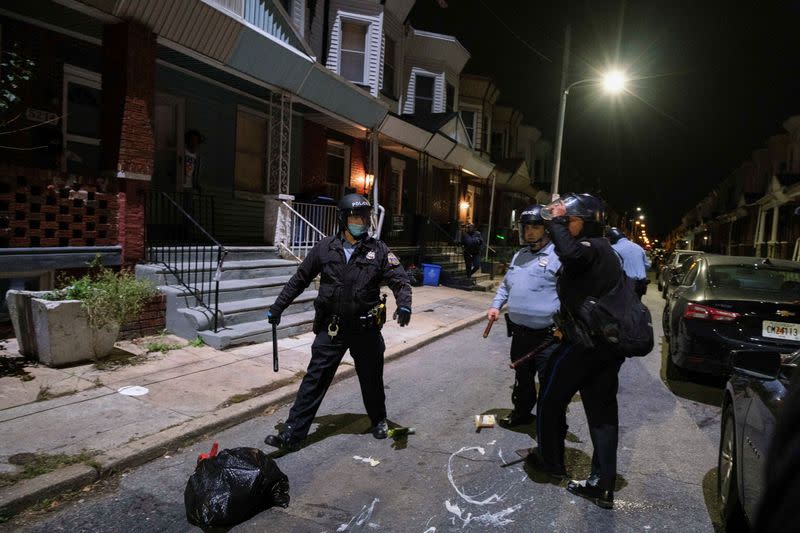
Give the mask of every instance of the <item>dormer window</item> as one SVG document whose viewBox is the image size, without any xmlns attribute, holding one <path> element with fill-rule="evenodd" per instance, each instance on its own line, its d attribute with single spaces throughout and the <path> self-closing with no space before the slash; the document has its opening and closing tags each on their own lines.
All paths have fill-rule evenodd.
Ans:
<svg viewBox="0 0 800 533">
<path fill-rule="evenodd" d="M 340 74 L 346 79 L 354 83 L 364 85 L 365 80 L 366 39 L 368 26 L 357 22 L 343 21 L 341 26 L 342 30 Z"/>
<path fill-rule="evenodd" d="M 395 88 L 396 72 L 396 41 L 388 36 L 385 36 L 384 51 L 384 67 L 382 89 L 383 94 L 393 99 L 396 98 Z"/>
<path fill-rule="evenodd" d="M 417 74 L 415 80 L 415 90 L 414 99 L 415 103 L 414 112 L 417 114 L 431 114 L 433 111 L 435 78 L 431 76 Z"/>
<path fill-rule="evenodd" d="M 451 112 L 454 110 L 455 98 L 455 88 L 452 84 L 448 83 L 446 85 L 446 99 L 445 106 L 447 112 Z"/>
</svg>

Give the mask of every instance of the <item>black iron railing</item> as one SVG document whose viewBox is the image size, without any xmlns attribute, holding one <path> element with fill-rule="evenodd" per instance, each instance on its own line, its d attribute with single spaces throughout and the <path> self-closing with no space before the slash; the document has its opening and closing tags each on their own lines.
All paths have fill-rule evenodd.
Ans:
<svg viewBox="0 0 800 533">
<path fill-rule="evenodd" d="M 197 306 L 202 307 L 210 313 L 214 331 L 218 331 L 219 303 L 219 286 L 224 260 L 228 250 L 213 237 L 214 217 L 213 197 L 192 193 L 169 193 L 154 191 L 149 194 L 145 205 L 147 256 L 148 261 L 164 265 L 175 278 L 178 284 L 184 287 L 195 300 Z"/>
</svg>

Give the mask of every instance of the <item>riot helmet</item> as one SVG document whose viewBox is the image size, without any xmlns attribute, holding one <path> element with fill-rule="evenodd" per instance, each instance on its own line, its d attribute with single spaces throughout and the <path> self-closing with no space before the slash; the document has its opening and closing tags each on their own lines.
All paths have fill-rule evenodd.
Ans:
<svg viewBox="0 0 800 533">
<path fill-rule="evenodd" d="M 581 234 L 588 237 L 601 237 L 603 234 L 603 230 L 605 219 L 605 209 L 602 200 L 586 193 L 567 193 L 549 204 L 542 211 L 542 217 L 546 220 L 551 220 L 558 216 L 576 217 L 582 219 L 584 223 Z"/>
<path fill-rule="evenodd" d="M 518 222 L 519 226 L 519 241 L 521 245 L 528 244 L 534 252 L 540 249 L 549 241 L 547 234 L 543 231 L 533 242 L 526 239 L 526 226 L 543 226 L 545 221 L 541 214 L 544 205 L 540 204 L 534 204 L 527 207 L 522 211 Z"/>
<path fill-rule="evenodd" d="M 338 220 L 341 231 L 349 231 L 352 236 L 357 239 L 362 239 L 367 236 L 371 221 L 371 211 L 372 207 L 369 201 L 364 197 L 358 194 L 345 194 L 338 203 Z M 363 224 L 349 224 L 347 218 L 351 216 L 358 216 L 363 218 Z"/>
<path fill-rule="evenodd" d="M 615 227 L 612 227 L 607 230 L 606 236 L 612 245 L 617 243 L 621 239 L 625 237 L 625 235 L 622 231 Z"/>
</svg>

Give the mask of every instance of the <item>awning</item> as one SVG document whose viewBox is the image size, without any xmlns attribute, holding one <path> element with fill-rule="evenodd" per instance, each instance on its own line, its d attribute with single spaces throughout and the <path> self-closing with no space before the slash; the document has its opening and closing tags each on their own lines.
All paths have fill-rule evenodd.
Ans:
<svg viewBox="0 0 800 533">
<path fill-rule="evenodd" d="M 467 146 L 454 140 L 440 131 L 432 132 L 417 126 L 397 115 L 388 113 L 377 131 L 383 135 L 403 145 L 427 154 L 435 158 L 461 168 L 468 173 L 487 180 L 494 168 L 493 164 L 480 158 Z"/>
<path fill-rule="evenodd" d="M 526 161 L 521 159 L 516 159 L 506 160 L 497 165 L 495 170 L 497 174 L 497 189 L 503 191 L 517 192 L 528 196 L 535 199 L 539 190 L 532 186 L 528 168 Z"/>
</svg>

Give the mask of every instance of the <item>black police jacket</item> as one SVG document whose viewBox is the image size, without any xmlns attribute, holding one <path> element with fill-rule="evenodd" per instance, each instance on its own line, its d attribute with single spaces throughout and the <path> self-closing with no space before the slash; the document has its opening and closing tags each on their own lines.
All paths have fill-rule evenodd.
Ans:
<svg viewBox="0 0 800 533">
<path fill-rule="evenodd" d="M 557 254 L 562 264 L 557 284 L 557 290 L 562 307 L 574 316 L 579 316 L 579 309 L 588 296 L 599 298 L 614 288 L 622 272 L 620 261 L 607 239 L 603 237 L 573 237 L 569 232 L 565 220 L 556 219 L 548 223 L 548 229 Z"/>
<path fill-rule="evenodd" d="M 281 312 L 308 287 L 312 280 L 320 273 L 321 278 L 318 296 L 314 304 L 318 319 L 326 319 L 335 315 L 346 320 L 362 316 L 380 302 L 380 287 L 383 282 L 393 291 L 398 307 L 412 308 L 411 288 L 406 273 L 396 257 L 382 241 L 368 238 L 359 242 L 349 261 L 345 261 L 342 238 L 337 234 L 323 239 L 313 247 L 275 301 L 274 308 Z"/>
<path fill-rule="evenodd" d="M 462 235 L 461 242 L 463 246 L 465 251 L 473 255 L 480 253 L 480 248 L 483 244 L 483 240 L 481 235 L 479 231 L 475 230 L 472 234 L 466 232 Z"/>
</svg>

